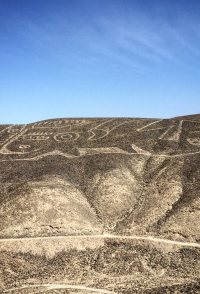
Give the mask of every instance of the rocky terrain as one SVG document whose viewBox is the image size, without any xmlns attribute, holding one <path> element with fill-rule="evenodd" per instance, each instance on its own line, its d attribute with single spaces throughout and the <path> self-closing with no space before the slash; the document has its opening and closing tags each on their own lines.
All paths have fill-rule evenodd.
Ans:
<svg viewBox="0 0 200 294">
<path fill-rule="evenodd" d="M 26 125 L 0 125 L 0 286 L 1 293 L 74 293 L 78 294 L 107 293 L 129 294 L 134 293 L 200 293 L 200 141 L 200 115 L 168 119 L 110 118 L 92 119 L 53 119 Z"/>
</svg>

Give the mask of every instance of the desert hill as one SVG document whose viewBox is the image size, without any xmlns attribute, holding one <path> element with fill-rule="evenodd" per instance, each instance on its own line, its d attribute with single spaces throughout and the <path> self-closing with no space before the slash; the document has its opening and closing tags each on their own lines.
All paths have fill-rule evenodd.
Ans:
<svg viewBox="0 0 200 294">
<path fill-rule="evenodd" d="M 28 242 L 33 240 L 30 251 L 36 247 L 45 246 L 43 241 L 48 239 L 52 251 L 56 238 L 91 238 L 105 236 L 121 236 L 133 238 L 141 237 L 145 239 L 152 238 L 159 238 L 171 244 L 192 244 L 198 257 L 200 244 L 200 199 L 199 195 L 200 187 L 200 114 L 169 119 L 96 118 L 57 119 L 42 121 L 26 125 L 0 125 L 0 249 L 3 254 L 1 263 L 4 270 L 1 274 L 4 286 L 9 288 L 9 283 L 14 284 L 7 270 L 15 272 L 15 265 L 8 265 L 10 258 L 16 259 L 16 264 L 26 257 L 18 257 L 26 253 L 29 245 L 16 245 L 8 246 L 8 242 Z M 170 252 L 178 252 L 179 249 L 158 249 L 161 257 L 170 260 L 170 265 L 163 265 L 162 269 L 154 271 L 152 263 L 144 256 L 148 250 L 144 244 L 145 251 L 141 252 L 142 245 L 134 251 L 141 256 L 142 264 L 136 265 L 139 281 L 143 272 L 146 280 L 149 274 L 153 276 L 163 272 L 162 283 L 157 285 L 153 278 L 151 290 L 145 289 L 137 282 L 140 293 L 169 293 L 164 290 L 167 284 L 173 289 L 178 289 L 173 278 L 172 264 L 176 264 L 176 258 L 172 258 Z M 188 285 L 197 285 L 199 278 L 199 274 L 192 276 L 185 272 L 180 277 L 177 272 L 180 288 L 184 286 L 184 278 Z M 193 258 L 188 256 L 188 252 L 183 251 L 180 256 L 188 267 Z M 106 275 L 109 275 L 109 267 L 111 260 L 107 261 L 108 253 L 103 258 L 106 265 L 102 265 Z M 127 283 L 123 293 L 137 293 Z M 73 290 L 60 290 L 60 293 L 74 293 Z M 38 263 L 45 265 L 36 257 L 34 269 Z M 79 265 L 82 257 L 78 256 L 76 261 Z M 121 276 L 123 265 L 119 264 L 119 269 Z M 83 275 L 87 272 L 87 268 L 83 268 Z M 131 267 L 129 275 L 135 270 Z M 112 270 L 112 275 L 119 275 Z M 168 278 L 164 279 L 166 270 Z M 34 260 L 34 252 L 30 258 Z M 91 254 L 95 255 L 94 247 Z M 130 266 L 127 260 L 126 268 Z M 60 279 L 62 275 L 58 270 Z M 70 261 L 71 267 L 74 262 Z M 169 284 L 170 276 L 172 280 Z"/>
</svg>

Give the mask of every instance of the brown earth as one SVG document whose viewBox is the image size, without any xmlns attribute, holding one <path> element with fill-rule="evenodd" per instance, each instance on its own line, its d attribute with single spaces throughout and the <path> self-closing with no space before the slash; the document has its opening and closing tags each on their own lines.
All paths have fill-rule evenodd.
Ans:
<svg viewBox="0 0 200 294">
<path fill-rule="evenodd" d="M 0 125 L 0 252 L 0 287 L 4 293 L 39 293 L 43 292 L 54 293 L 137 293 L 200 293 L 199 286 L 200 220 L 200 115 L 167 119 L 112 118 L 98 119 L 60 119 L 43 121 L 27 125 Z"/>
</svg>

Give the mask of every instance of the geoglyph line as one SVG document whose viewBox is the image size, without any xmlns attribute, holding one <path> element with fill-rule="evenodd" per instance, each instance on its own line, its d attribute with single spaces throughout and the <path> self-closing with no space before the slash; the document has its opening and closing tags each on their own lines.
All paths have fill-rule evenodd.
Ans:
<svg viewBox="0 0 200 294">
<path fill-rule="evenodd" d="M 182 132 L 183 124 L 183 120 L 181 120 L 178 126 L 178 129 L 174 139 L 175 139 L 176 143 L 177 142 L 181 139 L 180 138 Z"/>
<path fill-rule="evenodd" d="M 133 150 L 134 150 L 138 153 L 136 154 L 140 154 L 151 155 L 151 153 L 140 148 L 136 145 L 134 144 L 131 145 L 131 146 Z"/>
<path fill-rule="evenodd" d="M 143 132 L 144 132 L 147 131 L 145 132 L 157 130 L 166 129 L 166 127 L 158 127 L 158 128 L 144 129 Z M 137 129 L 137 131 L 138 131 L 138 130 Z"/>
<path fill-rule="evenodd" d="M 170 126 L 169 126 L 165 132 L 159 137 L 159 139 L 163 139 L 166 134 L 173 128 L 174 128 L 174 125 Z"/>
<path fill-rule="evenodd" d="M 177 129 L 171 137 L 164 140 L 179 142 L 182 130 L 183 120 L 181 120 L 178 125 L 177 128 Z M 167 135 L 170 131 L 171 130 L 174 128 L 176 128 L 176 125 L 171 125 L 173 126 L 169 126 L 165 132 L 158 138 L 160 139 L 164 139 L 165 135 Z"/>
<path fill-rule="evenodd" d="M 94 131 L 95 130 L 102 130 L 106 132 L 106 134 L 99 138 L 102 138 L 109 134 L 109 130 L 105 130 L 98 127 L 100 127 L 114 120 L 114 118 L 110 119 L 109 119 L 101 123 L 87 131 L 90 133 L 92 133 L 92 134 L 88 139 L 88 141 L 92 140 L 95 136 L 96 135 Z"/>
<path fill-rule="evenodd" d="M 11 128 L 12 126 L 10 124 L 9 126 L 4 128 L 4 129 L 0 131 L 0 134 L 4 133 L 6 130 Z"/>
<path fill-rule="evenodd" d="M 7 140 L 1 141 L 3 145 L 0 150 L 0 153 L 1 151 L 5 145 L 6 145 L 10 142 L 12 138 L 16 136 L 16 134 L 14 134 L 10 136 L 6 139 Z M 1 133 L 5 132 L 4 131 L 12 129 L 12 126 L 9 126 L 7 127 L 0 132 Z"/>
<path fill-rule="evenodd" d="M 161 238 L 154 236 L 140 236 L 122 235 L 104 234 L 101 234 L 97 235 L 81 235 L 61 236 L 41 237 L 33 237 L 27 238 L 29 237 L 21 238 L 14 238 L 0 239 L 0 243 L 5 242 L 11 242 L 27 240 L 38 240 L 63 239 L 72 238 L 76 239 L 87 238 L 95 239 L 99 238 L 108 239 L 130 240 L 146 240 L 152 242 L 163 243 L 187 247 L 193 247 L 200 248 L 200 243 L 192 242 L 186 242 L 173 240 Z"/>
<path fill-rule="evenodd" d="M 130 121 L 127 121 L 120 123 L 115 126 L 109 130 L 106 131 L 108 132 L 104 135 L 99 138 L 101 139 L 105 137 L 105 136 L 109 135 L 109 133 L 115 129 L 116 129 L 122 125 L 132 123 Z"/>
<path fill-rule="evenodd" d="M 164 120 L 162 118 L 161 120 L 157 120 L 146 125 L 138 129 L 137 130 L 137 131 L 141 131 L 147 128 L 152 125 L 156 124 Z"/>
<path fill-rule="evenodd" d="M 99 152 L 96 153 L 84 155 L 75 155 L 64 153 L 61 151 L 55 150 L 53 151 L 41 154 L 34 157 L 24 158 L 17 158 L 13 159 L 13 158 L 8 159 L 4 159 L 0 160 L 0 162 L 15 161 L 36 161 L 40 159 L 44 158 L 48 156 L 53 156 L 57 155 L 62 156 L 68 158 L 78 158 L 86 156 L 93 156 L 99 154 L 104 154 Z M 117 154 L 124 154 L 128 156 L 142 155 L 150 157 L 162 157 L 167 158 L 186 157 L 192 155 L 200 154 L 200 151 L 187 153 L 177 154 L 172 155 L 168 154 L 154 154 L 150 153 L 143 151 L 145 152 L 129 153 L 121 153 L 117 152 Z M 105 154 L 116 154 L 116 152 L 108 152 Z M 3 154 L 11 154 L 9 153 L 2 153 Z M 13 153 L 16 154 L 20 154 L 18 153 Z M 1 153 L 1 151 L 0 150 L 0 155 Z"/>
<path fill-rule="evenodd" d="M 68 158 L 72 158 L 81 157 L 79 156 L 78 156 L 70 154 L 64 153 L 60 151 L 56 150 L 52 151 L 38 155 L 34 157 L 26 158 L 20 158 L 10 159 L 0 160 L 0 162 L 15 161 L 36 161 L 40 159 L 44 158 L 48 156 L 58 156 L 56 155 L 62 156 Z"/>
<path fill-rule="evenodd" d="M 78 132 L 72 131 L 74 132 L 70 131 L 68 132 L 64 132 L 56 134 L 53 136 L 54 140 L 56 140 L 58 142 L 72 141 L 76 141 L 80 136 L 80 133 Z M 74 134 L 74 138 L 73 136 Z M 69 137 L 66 137 L 67 136 Z"/>
<path fill-rule="evenodd" d="M 88 121 L 80 119 L 76 119 L 72 118 L 73 119 L 61 119 L 54 121 L 53 120 L 43 121 L 38 122 L 28 125 L 33 129 L 37 129 L 42 128 L 40 129 L 52 128 L 56 129 L 59 128 L 64 128 L 74 126 L 80 126 L 90 124 L 93 122 L 89 120 Z"/>
<path fill-rule="evenodd" d="M 88 132 L 92 133 L 92 134 L 88 139 L 89 141 L 93 139 L 93 136 L 94 138 L 96 134 L 95 134 L 94 130 L 100 130 L 105 132 L 107 133 L 103 135 L 98 138 L 98 139 L 102 139 L 110 134 L 110 132 L 111 132 L 115 129 L 116 129 L 122 125 L 131 123 L 131 121 L 128 121 L 128 120 L 121 123 L 119 123 L 115 126 L 110 129 L 111 130 L 107 129 L 102 129 L 98 127 L 102 127 L 100 126 L 104 125 L 110 122 L 115 121 L 116 118 L 111 118 L 113 119 L 110 119 L 104 122 L 89 130 Z"/>
<path fill-rule="evenodd" d="M 4 290 L 4 293 L 7 293 L 12 292 L 18 290 L 28 289 L 33 288 L 46 288 L 47 292 L 48 290 L 65 289 L 82 290 L 96 293 L 109 294 L 113 294 L 117 292 L 110 291 L 105 289 L 101 289 L 97 288 L 89 287 L 82 285 L 78 285 L 60 284 L 36 284 L 34 285 L 26 285 L 21 287 L 8 289 L 9 290 Z M 44 291 L 46 292 L 45 289 Z"/>
<path fill-rule="evenodd" d="M 3 154 L 10 154 L 10 153 L 14 154 L 12 153 L 17 154 L 22 154 L 19 152 L 10 152 L 7 148 L 8 144 L 12 143 L 13 141 L 17 139 L 21 136 L 26 132 L 26 129 L 27 125 L 24 125 L 20 131 L 9 139 L 3 146 L 0 150 L 0 153 Z"/>
<path fill-rule="evenodd" d="M 185 122 L 189 122 L 196 123 L 200 124 L 200 118 L 197 120 L 193 119 L 195 120 L 184 119 Z"/>
</svg>

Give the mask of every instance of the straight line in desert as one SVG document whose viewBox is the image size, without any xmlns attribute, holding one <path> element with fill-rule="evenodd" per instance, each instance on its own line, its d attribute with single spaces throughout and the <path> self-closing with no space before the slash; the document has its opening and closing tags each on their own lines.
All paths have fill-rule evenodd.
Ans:
<svg viewBox="0 0 200 294">
<path fill-rule="evenodd" d="M 154 121 L 150 123 L 149 123 L 146 125 L 142 127 L 137 129 L 138 132 L 139 130 L 139 132 L 144 130 L 149 127 L 149 126 L 154 125 L 164 120 L 162 119 Z"/>
<path fill-rule="evenodd" d="M 58 239 L 58 240 L 62 238 L 75 238 L 73 239 L 80 238 L 87 238 L 98 239 L 100 238 L 107 239 L 132 240 L 146 240 L 152 242 L 154 242 L 163 243 L 188 247 L 195 247 L 200 248 L 200 244 L 199 243 L 191 242 L 186 242 L 173 240 L 161 238 L 154 236 L 138 236 L 122 235 L 102 234 L 98 235 L 78 235 L 64 236 L 60 236 L 40 237 L 36 237 L 14 238 L 0 239 L 0 242 L 11 242 L 15 241 L 32 240 L 43 240 Z"/>
<path fill-rule="evenodd" d="M 88 291 L 96 293 L 109 294 L 114 294 L 115 292 L 103 289 L 88 287 L 87 287 L 83 285 L 78 285 L 60 284 L 36 284 L 34 285 L 26 285 L 21 287 L 9 289 L 10 290 L 3 291 L 6 293 L 18 290 L 28 289 L 33 288 L 46 288 L 46 291 L 44 289 L 44 292 L 49 291 L 47 290 L 65 289 L 81 290 Z"/>
</svg>

